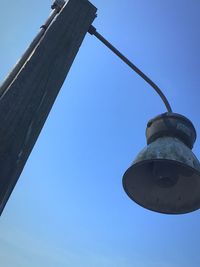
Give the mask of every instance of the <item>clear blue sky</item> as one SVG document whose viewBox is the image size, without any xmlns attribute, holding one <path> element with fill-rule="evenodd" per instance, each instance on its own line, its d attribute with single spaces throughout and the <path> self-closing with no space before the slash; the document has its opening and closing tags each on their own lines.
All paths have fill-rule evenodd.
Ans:
<svg viewBox="0 0 200 267">
<path fill-rule="evenodd" d="M 177 216 L 162 215 L 143 209 L 128 198 L 122 187 L 122 175 L 136 155 L 145 145 L 145 127 L 149 119 L 165 111 L 164 105 L 154 91 L 95 38 L 87 35 L 40 136 L 0 220 L 0 266 L 5 267 L 114 267 L 200 267 L 199 245 L 200 241 L 200 212 Z M 175 112 L 188 116 L 193 122 L 200 135 L 200 111 L 199 104 L 200 92 L 200 57 L 199 53 L 200 41 L 200 0 L 189 0 L 93 0 L 92 2 L 98 9 L 98 17 L 94 23 L 98 30 L 124 53 L 162 88 L 170 101 Z M 38 1 L 14 0 L 1 2 L 0 31 L 1 36 L 0 49 L 0 80 L 2 81 L 38 31 L 50 12 L 51 0 Z M 198 137 L 194 151 L 200 159 L 200 142 Z"/>
</svg>

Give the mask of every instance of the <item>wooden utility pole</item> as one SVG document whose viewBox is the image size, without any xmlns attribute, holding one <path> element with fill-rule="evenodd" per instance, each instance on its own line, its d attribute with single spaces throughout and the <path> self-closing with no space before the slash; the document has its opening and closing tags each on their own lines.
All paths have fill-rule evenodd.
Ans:
<svg viewBox="0 0 200 267">
<path fill-rule="evenodd" d="M 59 13 L 49 25 L 43 27 L 43 34 L 39 42 L 34 48 L 16 75 L 4 86 L 0 87 L 0 214 L 1 214 L 16 183 L 21 173 L 49 113 L 76 55 L 81 44 L 88 30 L 96 15 L 96 9 L 88 0 L 69 0 L 64 5 Z"/>
</svg>

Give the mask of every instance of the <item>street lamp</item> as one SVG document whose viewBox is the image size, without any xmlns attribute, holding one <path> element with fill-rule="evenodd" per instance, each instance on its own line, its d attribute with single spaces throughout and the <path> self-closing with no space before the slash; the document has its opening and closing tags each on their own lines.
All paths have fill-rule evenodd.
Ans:
<svg viewBox="0 0 200 267">
<path fill-rule="evenodd" d="M 191 150 L 196 139 L 196 131 L 191 121 L 182 115 L 172 112 L 172 109 L 166 97 L 158 86 L 102 36 L 97 31 L 95 27 L 91 26 L 88 32 L 96 37 L 102 42 L 152 87 L 159 95 L 166 106 L 167 112 L 152 119 L 147 123 L 146 133 L 147 145 L 138 155 L 131 166 L 125 173 L 123 177 L 123 185 L 124 189 L 130 198 L 140 205 L 146 208 L 157 212 L 169 214 L 180 214 L 190 212 L 200 208 L 200 163 Z"/>
<path fill-rule="evenodd" d="M 190 212 L 200 208 L 200 163 L 192 152 L 191 150 L 196 138 L 196 132 L 194 127 L 190 121 L 185 117 L 174 113 L 164 113 L 149 121 L 146 130 L 147 145 L 137 156 L 132 165 L 125 173 L 123 177 L 123 183 L 124 189 L 130 198 L 145 208 L 162 213 L 171 214 L 178 214 Z"/>
<path fill-rule="evenodd" d="M 162 213 L 173 214 L 178 214 L 190 212 L 200 208 L 200 164 L 191 150 L 196 138 L 196 132 L 192 123 L 185 117 L 179 114 L 173 113 L 170 104 L 160 88 L 138 68 L 111 44 L 91 25 L 96 16 L 96 8 L 88 0 L 56 0 L 52 6 L 52 13 L 18 63 L 0 87 L 0 206 L 0 214 L 1 214 L 18 179 L 36 141 L 60 89 L 87 32 L 95 36 L 109 48 L 156 91 L 166 106 L 167 112 L 156 117 L 148 122 L 146 131 L 147 145 L 138 155 L 131 166 L 125 173 L 123 177 L 123 187 L 130 198 L 145 208 Z"/>
</svg>

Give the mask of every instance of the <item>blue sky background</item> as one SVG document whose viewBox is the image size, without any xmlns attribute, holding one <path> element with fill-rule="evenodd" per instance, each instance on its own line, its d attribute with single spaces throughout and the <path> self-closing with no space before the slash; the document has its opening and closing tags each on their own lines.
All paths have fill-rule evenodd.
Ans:
<svg viewBox="0 0 200 267">
<path fill-rule="evenodd" d="M 53 108 L 15 189 L 0 219 L 0 266 L 5 267 L 67 267 L 134 267 L 199 267 L 200 263 L 199 247 L 200 243 L 200 215 L 199 211 L 185 215 L 177 216 L 162 215 L 143 209 L 128 198 L 122 187 L 122 175 L 136 155 L 146 144 L 144 133 L 147 121 L 151 118 L 165 111 L 164 105 L 152 89 L 94 37 L 87 35 Z M 199 54 L 200 40 L 200 0 L 129 0 L 117 1 L 93 0 L 92 2 L 98 9 L 98 17 L 94 23 L 98 30 L 159 85 L 167 96 L 175 112 L 182 113 L 192 120 L 198 133 L 200 133 L 199 89 L 200 85 L 200 58 Z M 52 2 L 48 0 L 39 1 L 11 0 L 1 2 L 0 31 L 1 36 L 0 49 L 0 79 L 1 82 L 24 51 L 48 16 Z M 198 138 L 193 152 L 200 158 L 200 143 Z"/>
</svg>

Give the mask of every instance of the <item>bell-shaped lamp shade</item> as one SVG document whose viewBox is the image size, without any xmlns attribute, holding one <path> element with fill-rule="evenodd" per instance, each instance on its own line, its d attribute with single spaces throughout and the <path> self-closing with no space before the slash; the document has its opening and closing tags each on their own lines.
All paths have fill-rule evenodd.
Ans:
<svg viewBox="0 0 200 267">
<path fill-rule="evenodd" d="M 196 132 L 194 126 L 188 119 L 181 115 L 173 113 L 165 113 L 148 122 L 146 133 L 147 141 L 147 146 L 138 155 L 130 168 L 125 173 L 123 177 L 123 187 L 130 198 L 140 205 L 150 210 L 162 213 L 171 214 L 181 214 L 190 212 L 200 208 L 200 164 L 199 162 L 191 150 L 196 138 Z"/>
</svg>

